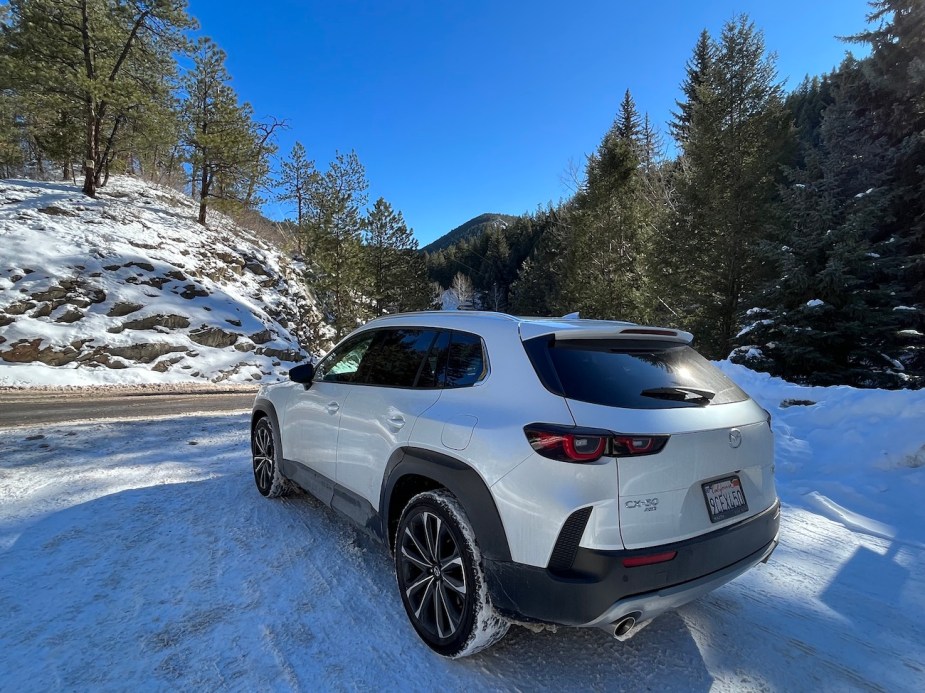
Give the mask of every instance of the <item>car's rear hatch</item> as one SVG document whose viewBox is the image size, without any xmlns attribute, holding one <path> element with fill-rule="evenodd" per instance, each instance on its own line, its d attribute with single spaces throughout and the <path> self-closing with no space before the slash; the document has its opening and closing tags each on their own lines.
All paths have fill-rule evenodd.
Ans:
<svg viewBox="0 0 925 693">
<path fill-rule="evenodd" d="M 693 537 L 741 521 L 771 506 L 777 498 L 773 480 L 773 440 L 766 413 L 728 378 L 687 345 L 689 336 L 682 332 L 673 338 L 668 330 L 656 335 L 585 334 L 576 339 L 572 330 L 526 339 L 524 345 L 545 385 L 565 397 L 577 425 L 633 437 L 627 446 L 613 447 L 617 459 L 620 526 L 624 545 L 629 549 L 660 545 Z"/>
</svg>

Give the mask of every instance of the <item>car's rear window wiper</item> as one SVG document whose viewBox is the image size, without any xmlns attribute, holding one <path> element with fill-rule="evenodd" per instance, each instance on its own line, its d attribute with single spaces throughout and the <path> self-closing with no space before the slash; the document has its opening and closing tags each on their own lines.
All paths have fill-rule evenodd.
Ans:
<svg viewBox="0 0 925 693">
<path fill-rule="evenodd" d="M 682 386 L 671 386 L 669 387 L 660 387 L 643 390 L 640 394 L 647 397 L 660 398 L 678 401 L 694 401 L 709 402 L 715 396 L 715 392 L 708 390 Z"/>
</svg>

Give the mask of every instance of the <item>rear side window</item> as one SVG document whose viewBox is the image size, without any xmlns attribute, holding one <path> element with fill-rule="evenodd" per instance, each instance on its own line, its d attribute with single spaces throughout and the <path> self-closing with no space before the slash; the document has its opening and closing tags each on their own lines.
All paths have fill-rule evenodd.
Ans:
<svg viewBox="0 0 925 693">
<path fill-rule="evenodd" d="M 446 364 L 444 387 L 449 388 L 454 388 L 470 386 L 484 378 L 487 374 L 487 366 L 481 340 L 477 335 L 460 332 L 452 332 Z"/>
<path fill-rule="evenodd" d="M 373 385 L 395 387 L 412 387 L 437 335 L 436 330 L 410 329 L 385 329 L 377 332 L 373 341 L 360 364 L 355 382 Z"/>
<path fill-rule="evenodd" d="M 558 340 L 542 337 L 524 342 L 524 346 L 540 378 L 548 389 L 568 398 L 608 406 L 638 409 L 656 409 L 703 406 L 743 401 L 749 398 L 740 388 L 693 349 L 688 346 L 649 340 Z"/>
</svg>

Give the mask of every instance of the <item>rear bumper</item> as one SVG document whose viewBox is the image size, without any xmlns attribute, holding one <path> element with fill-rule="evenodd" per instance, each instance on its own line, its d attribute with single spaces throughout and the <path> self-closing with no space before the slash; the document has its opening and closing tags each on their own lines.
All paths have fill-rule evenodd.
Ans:
<svg viewBox="0 0 925 693">
<path fill-rule="evenodd" d="M 577 626 L 604 627 L 631 613 L 641 622 L 693 600 L 724 584 L 770 556 L 778 544 L 780 505 L 777 500 L 770 508 L 737 524 L 686 541 L 633 551 L 608 551 L 579 548 L 570 569 L 557 571 L 511 562 L 484 561 L 493 605 L 502 613 L 515 619 Z M 669 562 L 630 568 L 623 567 L 623 558 L 675 550 L 677 556 Z"/>
</svg>

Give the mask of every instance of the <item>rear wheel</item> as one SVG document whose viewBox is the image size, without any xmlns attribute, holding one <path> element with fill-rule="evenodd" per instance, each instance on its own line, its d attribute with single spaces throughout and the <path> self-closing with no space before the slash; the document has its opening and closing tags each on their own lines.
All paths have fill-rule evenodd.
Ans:
<svg viewBox="0 0 925 693">
<path fill-rule="evenodd" d="M 400 518 L 395 545 L 395 559 L 397 578 L 402 600 L 413 627 L 428 646 L 441 655 L 454 658 L 470 655 L 490 646 L 502 638 L 510 624 L 497 614 L 490 603 L 475 537 L 464 511 L 455 498 L 445 490 L 420 493 L 408 503 Z"/>
<path fill-rule="evenodd" d="M 253 470 L 255 482 L 258 490 L 263 496 L 273 498 L 284 495 L 290 491 L 289 481 L 280 472 L 278 462 L 278 447 L 273 427 L 268 418 L 262 418 L 256 424 L 252 433 L 252 442 Z"/>
</svg>

